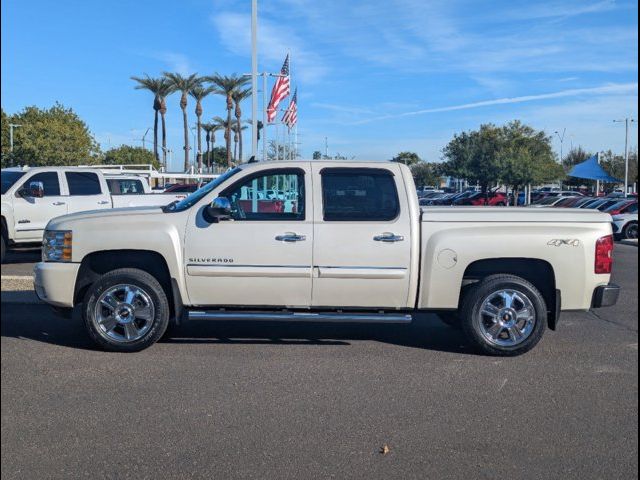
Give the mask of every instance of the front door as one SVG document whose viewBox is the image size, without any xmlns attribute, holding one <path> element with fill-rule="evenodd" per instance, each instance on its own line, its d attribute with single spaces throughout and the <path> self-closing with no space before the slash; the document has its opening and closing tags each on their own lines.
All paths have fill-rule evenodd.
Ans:
<svg viewBox="0 0 640 480">
<path fill-rule="evenodd" d="M 185 252 L 185 269 L 190 302 L 194 305 L 215 305 L 309 307 L 311 301 L 312 271 L 313 221 L 310 197 L 310 168 L 306 163 L 304 167 L 288 168 L 268 168 L 250 173 L 241 178 L 233 177 L 235 182 L 217 195 L 229 198 L 232 208 L 231 219 L 210 224 L 204 221 L 201 208 L 193 213 L 186 231 Z"/>
<path fill-rule="evenodd" d="M 16 195 L 13 200 L 14 204 L 15 236 L 16 240 L 27 242 L 42 242 L 43 232 L 50 219 L 67 214 L 67 198 L 61 195 L 60 179 L 57 171 L 38 173 L 33 175 L 23 182 L 21 188 L 27 191 L 30 183 L 35 182 L 41 182 L 44 189 L 44 197 L 38 198 L 27 196 Z"/>
<path fill-rule="evenodd" d="M 314 271 L 312 305 L 321 307 L 407 308 L 409 300 L 411 253 L 411 228 L 410 211 L 406 195 L 400 196 L 397 192 L 407 192 L 403 184 L 402 173 L 397 165 L 383 165 L 379 168 L 361 168 L 323 167 L 314 165 L 314 204 L 319 207 L 315 209 L 314 242 Z"/>
</svg>

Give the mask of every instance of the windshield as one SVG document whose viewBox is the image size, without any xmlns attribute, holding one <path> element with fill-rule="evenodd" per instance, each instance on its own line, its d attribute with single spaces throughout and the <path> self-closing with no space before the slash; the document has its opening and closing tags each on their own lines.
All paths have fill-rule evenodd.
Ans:
<svg viewBox="0 0 640 480">
<path fill-rule="evenodd" d="M 25 174 L 25 172 L 15 171 L 1 171 L 1 194 L 5 194 L 17 181 L 20 178 Z"/>
<path fill-rule="evenodd" d="M 236 168 L 229 170 L 217 178 L 204 185 L 181 201 L 169 205 L 164 208 L 164 212 L 181 212 L 191 207 L 198 202 L 219 185 L 235 174 L 242 170 L 238 166 Z"/>
</svg>

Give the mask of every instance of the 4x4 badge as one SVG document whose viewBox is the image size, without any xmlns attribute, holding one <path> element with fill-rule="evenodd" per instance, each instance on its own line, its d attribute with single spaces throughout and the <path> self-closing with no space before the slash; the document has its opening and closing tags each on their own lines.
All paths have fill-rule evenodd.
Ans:
<svg viewBox="0 0 640 480">
<path fill-rule="evenodd" d="M 580 240 L 578 239 L 553 239 L 548 242 L 547 245 L 552 246 L 559 247 L 565 245 L 569 246 L 576 247 L 580 246 Z"/>
</svg>

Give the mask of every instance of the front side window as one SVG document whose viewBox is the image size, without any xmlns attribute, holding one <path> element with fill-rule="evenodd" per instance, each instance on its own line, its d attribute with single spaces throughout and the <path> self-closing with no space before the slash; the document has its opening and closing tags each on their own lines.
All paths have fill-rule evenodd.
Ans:
<svg viewBox="0 0 640 480">
<path fill-rule="evenodd" d="M 97 174 L 89 172 L 66 172 L 65 174 L 68 185 L 70 196 L 83 195 L 98 195 L 102 193 L 99 178 Z"/>
<path fill-rule="evenodd" d="M 44 192 L 44 197 L 51 196 L 60 196 L 60 187 L 57 172 L 44 172 L 36 174 L 31 177 L 23 184 L 22 188 L 29 188 L 29 184 L 35 182 L 40 182 L 43 184 Z"/>
<path fill-rule="evenodd" d="M 387 169 L 326 168 L 321 171 L 322 179 L 323 207 L 323 217 L 325 221 L 389 221 L 395 219 L 400 211 L 397 191 L 393 174 Z"/>
<path fill-rule="evenodd" d="M 297 169 L 280 169 L 254 175 L 235 184 L 221 194 L 230 200 L 232 211 L 232 219 L 237 220 L 260 220 L 264 221 L 285 220 L 305 220 L 305 202 L 304 171 Z"/>
<path fill-rule="evenodd" d="M 8 171 L 2 170 L 1 175 L 1 194 L 4 195 L 26 172 L 12 171 Z"/>
</svg>

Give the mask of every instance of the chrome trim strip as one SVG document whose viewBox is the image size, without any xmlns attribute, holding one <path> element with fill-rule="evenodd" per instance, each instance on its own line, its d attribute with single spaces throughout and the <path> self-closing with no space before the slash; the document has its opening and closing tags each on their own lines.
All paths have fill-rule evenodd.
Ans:
<svg viewBox="0 0 640 480">
<path fill-rule="evenodd" d="M 187 275 L 195 277 L 251 277 L 255 278 L 259 277 L 282 278 L 311 278 L 312 274 L 312 270 L 311 266 L 288 266 L 266 265 L 187 265 Z"/>
<path fill-rule="evenodd" d="M 383 267 L 379 268 L 375 267 L 317 267 L 318 275 L 319 278 L 339 278 L 362 279 L 404 279 L 407 273 L 407 269 L 403 268 Z"/>
<path fill-rule="evenodd" d="M 412 316 L 407 314 L 384 314 L 330 313 L 305 313 L 293 312 L 279 313 L 275 312 L 271 313 L 259 312 L 199 311 L 191 311 L 187 313 L 190 320 L 235 320 L 258 321 L 295 321 L 318 322 L 355 323 L 410 323 L 412 320 Z"/>
</svg>

